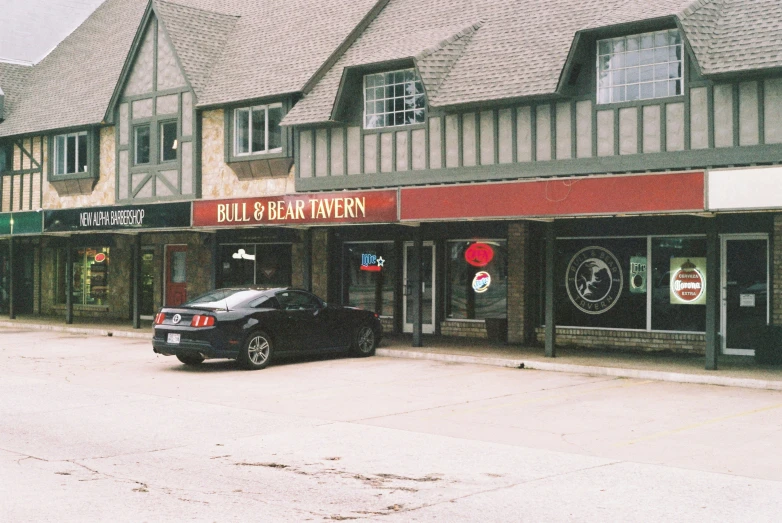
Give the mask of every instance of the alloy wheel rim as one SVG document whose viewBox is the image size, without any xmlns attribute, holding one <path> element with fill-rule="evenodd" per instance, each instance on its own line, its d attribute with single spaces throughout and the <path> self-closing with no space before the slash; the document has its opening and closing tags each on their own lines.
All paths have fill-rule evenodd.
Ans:
<svg viewBox="0 0 782 523">
<path fill-rule="evenodd" d="M 267 360 L 269 353 L 269 342 L 261 336 L 255 336 L 250 342 L 248 348 L 248 355 L 253 364 L 258 365 L 262 364 Z"/>
<path fill-rule="evenodd" d="M 372 349 L 374 341 L 374 335 L 373 330 L 367 327 L 363 327 L 359 333 L 358 340 L 358 345 L 360 350 L 364 353 L 368 353 Z"/>
</svg>

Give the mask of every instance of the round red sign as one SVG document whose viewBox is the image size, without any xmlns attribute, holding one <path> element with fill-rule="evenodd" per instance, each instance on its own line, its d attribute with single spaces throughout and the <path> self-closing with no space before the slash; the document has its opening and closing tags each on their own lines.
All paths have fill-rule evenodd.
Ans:
<svg viewBox="0 0 782 523">
<path fill-rule="evenodd" d="M 693 302 L 699 299 L 702 295 L 705 289 L 705 279 L 702 273 L 695 265 L 688 261 L 679 269 L 674 272 L 671 277 L 671 292 L 679 299 L 685 302 Z"/>
<path fill-rule="evenodd" d="M 106 257 L 107 256 L 103 253 L 99 253 L 95 255 L 94 261 L 99 263 L 105 261 Z"/>
<path fill-rule="evenodd" d="M 494 254 L 492 247 L 484 243 L 474 243 L 468 247 L 464 254 L 466 262 L 476 267 L 483 267 L 489 264 L 493 258 Z"/>
</svg>

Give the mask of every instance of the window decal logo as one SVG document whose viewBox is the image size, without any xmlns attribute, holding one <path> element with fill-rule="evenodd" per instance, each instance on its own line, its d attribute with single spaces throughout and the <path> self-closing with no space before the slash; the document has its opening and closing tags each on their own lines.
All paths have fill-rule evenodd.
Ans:
<svg viewBox="0 0 782 523">
<path fill-rule="evenodd" d="M 465 260 L 471 265 L 477 267 L 484 267 L 490 263 L 493 258 L 494 254 L 492 247 L 484 243 L 474 243 L 466 249 L 464 254 Z"/>
<path fill-rule="evenodd" d="M 604 248 L 596 246 L 590 246 L 579 251 L 571 258 L 566 271 L 566 286 L 568 295 L 572 303 L 581 311 L 588 314 L 603 314 L 616 304 L 621 294 L 623 286 L 623 275 L 620 264 L 612 252 Z"/>
<path fill-rule="evenodd" d="M 98 263 L 105 261 L 106 257 L 105 253 L 99 253 L 95 255 L 94 260 L 97 264 Z"/>
<path fill-rule="evenodd" d="M 489 273 L 485 271 L 478 271 L 473 279 L 472 286 L 473 290 L 477 293 L 482 293 L 487 291 L 491 283 L 491 278 Z"/>
</svg>

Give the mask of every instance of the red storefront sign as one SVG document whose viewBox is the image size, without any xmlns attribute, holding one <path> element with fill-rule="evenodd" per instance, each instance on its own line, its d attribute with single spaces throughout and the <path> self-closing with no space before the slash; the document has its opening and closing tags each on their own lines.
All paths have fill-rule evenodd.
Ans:
<svg viewBox="0 0 782 523">
<path fill-rule="evenodd" d="M 202 200 L 193 203 L 193 226 L 199 226 L 282 225 L 332 223 L 385 223 L 398 221 L 397 210 L 397 191 L 393 190 L 305 194 L 223 200 Z"/>
<path fill-rule="evenodd" d="M 524 182 L 494 183 L 437 187 L 401 188 L 400 219 L 405 220 L 434 220 L 443 219 L 542 216 L 591 215 L 683 211 L 704 211 L 704 172 L 594 177 L 543 180 Z"/>
</svg>

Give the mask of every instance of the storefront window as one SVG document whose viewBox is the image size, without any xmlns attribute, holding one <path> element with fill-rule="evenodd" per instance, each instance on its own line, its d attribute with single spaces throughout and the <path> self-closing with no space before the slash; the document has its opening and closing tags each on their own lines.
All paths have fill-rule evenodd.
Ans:
<svg viewBox="0 0 782 523">
<path fill-rule="evenodd" d="M 646 329 L 646 294 L 638 291 L 630 282 L 631 263 L 639 263 L 647 255 L 647 238 L 561 240 L 557 242 L 557 261 L 554 274 L 555 282 L 556 323 L 563 326 L 638 329 Z"/>
<path fill-rule="evenodd" d="M 272 287 L 286 287 L 291 285 L 292 279 L 292 252 L 290 244 L 226 244 L 221 246 L 221 287 L 245 286 Z"/>
<path fill-rule="evenodd" d="M 447 246 L 447 262 L 446 317 L 450 319 L 470 319 L 503 318 L 507 317 L 507 242 L 503 240 L 471 240 L 469 241 L 448 241 Z"/>
<path fill-rule="evenodd" d="M 396 261 L 394 254 L 394 243 L 388 243 L 359 243 L 346 245 L 346 279 L 349 305 L 372 311 L 384 316 L 393 316 L 395 276 Z"/>
<path fill-rule="evenodd" d="M 559 326 L 610 328 L 667 331 L 703 332 L 705 328 L 706 245 L 703 237 L 642 237 L 628 238 L 569 239 L 557 241 L 557 260 L 555 268 L 556 294 L 556 319 Z"/>
<path fill-rule="evenodd" d="M 705 332 L 705 277 L 709 276 L 705 272 L 706 243 L 704 238 L 685 238 L 663 237 L 652 239 L 652 270 L 650 275 L 649 284 L 652 294 L 652 329 L 656 330 Z M 670 284 L 674 275 L 674 286 Z M 686 292 L 687 296 L 679 296 Z"/>
<path fill-rule="evenodd" d="M 72 256 L 73 267 L 72 272 L 72 300 L 74 305 L 107 305 L 109 286 L 109 247 L 89 247 L 74 249 Z M 57 257 L 58 274 L 57 283 L 57 303 L 66 303 L 66 251 L 60 250 Z"/>
</svg>

